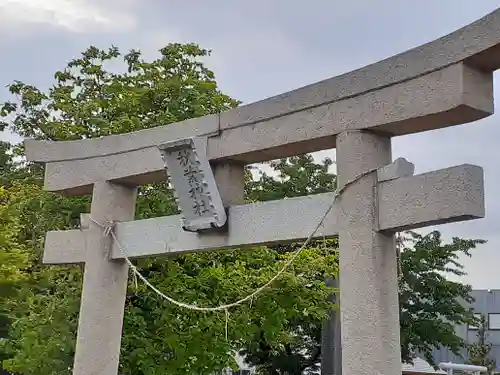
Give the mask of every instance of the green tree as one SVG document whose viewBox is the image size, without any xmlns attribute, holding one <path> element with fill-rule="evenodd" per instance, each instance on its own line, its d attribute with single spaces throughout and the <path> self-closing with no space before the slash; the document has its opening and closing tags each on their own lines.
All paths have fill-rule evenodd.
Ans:
<svg viewBox="0 0 500 375">
<path fill-rule="evenodd" d="M 16 160 L 16 147 L 7 142 L 0 141 L 0 187 L 9 188 L 14 181 L 23 181 L 26 183 L 30 183 L 39 184 L 43 175 L 43 170 L 40 166 L 34 165 L 27 165 L 21 160 Z"/>
<path fill-rule="evenodd" d="M 480 244 L 485 244 L 485 240 L 454 238 L 448 243 L 444 242 L 439 231 L 433 231 L 425 235 L 414 232 L 409 232 L 403 237 L 401 253 L 401 270 L 402 274 L 399 293 L 400 303 L 400 312 L 402 359 L 407 363 L 417 354 L 423 355 L 429 363 L 436 365 L 431 355 L 433 349 L 442 345 L 459 356 L 460 350 L 467 345 L 454 331 L 455 326 L 474 322 L 474 317 L 468 306 L 474 300 L 470 295 L 472 286 L 448 280 L 444 274 L 452 274 L 458 276 L 466 275 L 462 266 L 458 260 L 460 255 L 471 256 L 470 251 Z"/>
<path fill-rule="evenodd" d="M 235 106 L 239 103 L 221 93 L 217 88 L 214 74 L 198 60 L 203 57 L 210 53 L 196 45 L 171 44 L 160 50 L 160 57 L 152 62 L 147 62 L 143 60 L 139 51 L 133 50 L 123 56 L 125 73 L 113 73 L 105 68 L 122 57 L 117 47 L 111 47 L 107 52 L 92 46 L 83 52 L 81 57 L 70 61 L 65 69 L 55 73 L 55 84 L 45 93 L 33 86 L 17 81 L 9 86 L 9 91 L 18 98 L 16 102 L 6 102 L 0 110 L 3 116 L 16 114 L 11 122 L 3 121 L 3 127 L 8 127 L 20 136 L 38 139 L 59 140 L 83 139 L 150 128 L 222 111 Z"/>
<path fill-rule="evenodd" d="M 25 248 L 16 241 L 17 234 L 20 230 L 20 222 L 19 217 L 13 208 L 7 203 L 9 199 L 9 192 L 4 188 L 0 186 L 0 286 L 0 342 L 4 340 L 8 337 L 8 330 L 12 322 L 9 315 L 8 301 L 13 297 L 17 297 L 18 289 L 26 280 L 27 276 L 25 270 L 28 264 L 28 254 Z M 2 360 L 8 358 L 8 353 L 0 347 L 0 369 L 2 368 L 1 363 Z"/>
<path fill-rule="evenodd" d="M 44 192 L 39 185 L 27 183 L 23 178 L 22 182 L 13 182 L 7 191 L 9 197 L 4 203 L 5 209 L 12 212 L 19 222 L 18 229 L 13 239 L 14 243 L 26 249 L 28 264 L 22 269 L 26 275 L 22 283 L 16 282 L 17 293 L 1 303 L 7 308 L 9 317 L 12 322 L 7 339 L 0 343 L 0 347 L 7 357 L 3 360 L 4 367 L 15 372 L 28 373 L 52 374 L 54 370 L 68 364 L 73 352 L 73 343 L 67 339 L 75 332 L 81 281 L 81 269 L 77 266 L 65 268 L 40 266 L 40 258 L 45 230 L 63 227 L 76 227 L 80 209 L 85 211 L 88 204 L 88 198 L 69 199 Z M 16 363 L 23 363 L 21 367 L 16 367 Z M 5 229 L 0 227 L 0 233 Z"/>
<path fill-rule="evenodd" d="M 438 230 L 424 235 L 409 231 L 402 237 L 399 273 L 400 277 L 400 308 L 402 360 L 409 362 L 417 355 L 423 355 L 427 361 L 435 365 L 431 353 L 434 348 L 442 345 L 457 354 L 465 347 L 465 343 L 454 331 L 454 325 L 470 323 L 473 319 L 472 313 L 460 300 L 471 303 L 470 286 L 448 280 L 442 275 L 449 273 L 459 276 L 464 275 L 463 267 L 458 261 L 459 255 L 471 256 L 469 251 L 485 241 L 453 238 L 451 243 L 444 243 Z M 270 163 L 278 178 L 261 172 L 260 178 L 249 185 L 252 189 L 251 196 L 258 200 L 274 199 L 332 191 L 335 185 L 335 176 L 327 171 L 332 162 L 328 160 L 320 164 L 315 163 L 310 156 L 301 156 Z M 267 345 L 265 339 L 258 337 L 242 350 L 252 364 L 261 370 L 262 374 L 301 374 L 314 371 L 319 363 L 321 351 L 321 321 L 316 321 L 307 330 L 303 330 L 302 345 L 286 346 L 277 351 Z M 290 329 L 301 330 L 301 326 L 310 324 L 307 317 L 302 321 L 292 322 Z M 285 245 L 278 248 L 282 251 L 292 251 L 294 246 Z"/>
<path fill-rule="evenodd" d="M 496 374 L 496 361 L 491 357 L 490 352 L 492 348 L 492 344 L 487 341 L 487 322 L 485 316 L 481 314 L 479 321 L 477 333 L 477 341 L 468 345 L 468 364 L 484 366 L 488 369 L 487 374 L 490 375 Z"/>
<path fill-rule="evenodd" d="M 279 346 L 267 339 L 265 326 L 258 329 L 250 340 L 243 344 L 243 348 L 240 353 L 263 374 L 313 374 L 318 370 L 321 353 L 321 320 L 317 317 L 305 313 L 298 315 L 295 319 L 287 321 L 283 328 L 294 338 L 292 341 L 282 342 Z M 273 171 L 272 175 L 259 170 L 257 178 L 247 183 L 246 188 L 247 197 L 253 201 L 263 201 L 302 196 L 330 192 L 335 189 L 336 181 L 336 176 L 331 172 L 332 160 L 328 158 L 319 163 L 315 162 L 311 155 L 301 155 L 289 158 L 285 158 L 267 163 Z M 337 247 L 337 240 L 322 240 L 313 242 L 312 246 L 334 252 Z M 274 246 L 273 248 L 277 253 L 286 254 L 299 249 L 301 243 Z M 317 281 L 324 283 L 328 276 L 337 276 L 336 274 L 328 275 L 318 275 Z M 255 326 L 259 327 L 259 323 L 254 321 Z"/>
<path fill-rule="evenodd" d="M 332 173 L 330 169 L 334 162 L 329 158 L 324 159 L 321 163 L 316 163 L 311 155 L 307 154 L 289 158 L 285 158 L 267 163 L 273 172 L 273 176 L 258 169 L 258 178 L 249 180 L 246 185 L 246 193 L 248 198 L 252 201 L 264 201 L 295 197 L 330 192 L 334 190 L 336 186 L 336 176 Z"/>
<path fill-rule="evenodd" d="M 9 153 L 11 145 L 7 142 L 0 141 L 0 186 L 5 186 L 11 178 L 10 176 L 14 168 L 14 164 L 12 158 L 12 157 Z"/>
<path fill-rule="evenodd" d="M 115 48 L 104 51 L 91 47 L 62 71 L 55 73 L 55 85 L 46 93 L 21 82 L 16 82 L 8 87 L 17 100 L 5 103 L 1 109 L 3 115 L 13 115 L 13 121 L 2 123 L 20 135 L 40 139 L 60 140 L 81 139 L 137 130 L 219 112 L 238 104 L 218 91 L 213 74 L 198 61 L 209 53 L 195 45 L 172 44 L 162 49 L 159 58 L 151 62 L 144 61 L 138 51 L 132 51 L 124 56 Z M 235 364 L 230 350 L 251 338 L 257 327 L 247 324 L 251 319 L 266 329 L 266 338 L 275 345 L 294 338 L 282 329 L 285 323 L 305 313 L 318 320 L 329 306 L 325 298 L 328 292 L 318 275 L 334 274 L 336 270 L 336 254 L 328 249 L 311 247 L 302 253 L 294 269 L 287 272 L 262 297 L 252 302 L 252 309 L 247 305 L 230 312 L 227 332 L 225 314 L 207 314 L 183 310 L 162 301 L 142 285 L 137 287 L 131 282 L 126 304 L 121 370 L 123 374 L 175 374 L 210 373 Z M 89 197 L 67 198 L 42 191 L 40 178 L 32 183 L 11 174 L 9 189 L 13 194 L 9 204 L 16 209 L 22 222 L 22 229 L 15 239 L 30 250 L 29 287 L 22 289 L 19 297 L 10 301 L 10 316 L 15 321 L 2 348 L 11 355 L 3 364 L 12 371 L 42 374 L 68 374 L 72 361 L 82 275 L 80 267 L 43 267 L 39 265 L 44 233 L 48 230 L 77 227 L 80 212 L 88 212 Z M 143 260 L 137 263 L 151 281 L 177 299 L 202 305 L 214 305 L 232 301 L 249 293 L 271 277 L 290 255 L 266 248 L 258 248 L 251 251 L 234 250 L 219 253 L 186 255 L 170 259 Z M 176 211 L 171 192 L 165 183 L 141 187 L 137 207 L 137 218 L 167 215 Z M 112 74 L 104 67 L 123 57 L 125 72 Z M 19 165 L 18 173 L 34 166 Z M 22 156 L 22 146 L 13 150 Z"/>
</svg>

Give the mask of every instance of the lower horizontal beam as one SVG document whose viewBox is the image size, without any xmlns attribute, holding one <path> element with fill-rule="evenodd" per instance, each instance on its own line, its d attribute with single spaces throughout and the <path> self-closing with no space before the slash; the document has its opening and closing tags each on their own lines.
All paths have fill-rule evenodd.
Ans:
<svg viewBox="0 0 500 375">
<path fill-rule="evenodd" d="M 304 240 L 312 233 L 320 220 L 319 213 L 322 217 L 334 198 L 332 193 L 229 207 L 229 230 L 227 234 L 206 233 L 202 234 L 187 232 L 182 229 L 180 215 L 117 223 L 115 229 L 116 236 L 129 257 L 133 258 L 164 254 L 245 247 Z M 70 230 L 47 232 L 43 262 L 49 264 L 81 263 L 85 261 L 85 230 Z M 337 235 L 336 208 L 334 207 L 317 233 L 317 237 Z M 120 248 L 114 243 L 111 257 L 115 259 L 123 258 Z"/>
<path fill-rule="evenodd" d="M 47 232 L 45 242 L 45 250 L 43 256 L 43 263 L 48 264 L 63 264 L 84 263 L 86 252 L 86 240 L 85 231 L 81 230 L 70 230 L 66 231 L 51 231 Z"/>
<path fill-rule="evenodd" d="M 334 198 L 334 192 L 316 195 L 229 207 L 229 231 L 225 234 L 199 234 L 182 231 L 180 216 L 172 216 L 118 223 L 115 228 L 117 237 L 127 254 L 131 258 L 199 251 L 249 247 L 304 240 L 312 233 Z M 470 165 L 464 165 L 413 176 L 378 183 L 379 207 L 379 231 L 397 231 L 484 217 L 484 192 L 482 168 Z M 73 230 L 62 232 L 48 232 L 45 246 L 44 263 L 55 264 L 80 263 L 85 261 L 85 230 Z M 338 235 L 338 209 L 336 204 L 313 238 L 332 237 Z M 111 258 L 118 259 L 123 257 L 120 248 L 114 243 Z"/>
<path fill-rule="evenodd" d="M 379 195 L 379 206 L 380 230 L 399 231 L 415 229 L 427 226 L 467 220 L 484 217 L 485 212 L 483 168 L 477 166 L 464 164 L 460 166 L 434 171 L 412 177 L 393 180 L 390 184 L 383 183 L 379 185 L 378 191 Z"/>
</svg>

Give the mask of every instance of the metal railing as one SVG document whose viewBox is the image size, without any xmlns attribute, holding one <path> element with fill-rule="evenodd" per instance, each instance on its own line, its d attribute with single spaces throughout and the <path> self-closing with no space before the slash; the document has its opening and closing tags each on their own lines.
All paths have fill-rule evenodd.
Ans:
<svg viewBox="0 0 500 375">
<path fill-rule="evenodd" d="M 439 366 L 442 370 L 446 370 L 448 375 L 453 375 L 455 369 L 456 370 L 462 372 L 470 373 L 476 375 L 487 372 L 487 368 L 483 366 L 470 365 L 451 363 L 440 363 Z"/>
</svg>

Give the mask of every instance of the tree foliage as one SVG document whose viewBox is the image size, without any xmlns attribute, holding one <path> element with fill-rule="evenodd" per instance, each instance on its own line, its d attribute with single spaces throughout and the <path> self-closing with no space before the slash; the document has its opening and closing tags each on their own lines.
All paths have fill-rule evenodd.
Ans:
<svg viewBox="0 0 500 375">
<path fill-rule="evenodd" d="M 17 81 L 8 88 L 18 101 L 5 103 L 2 108 L 2 115 L 14 115 L 10 129 L 21 135 L 38 139 L 61 140 L 80 139 L 137 130 L 222 111 L 238 104 L 217 89 L 213 74 L 198 61 L 209 53 L 195 45 L 172 44 L 160 50 L 160 58 L 152 62 L 144 62 L 136 50 L 123 56 L 125 72 L 113 73 L 105 69 L 106 63 L 115 63 L 121 55 L 115 47 L 104 52 L 92 47 L 55 75 L 56 84 L 46 93 L 26 84 Z M 252 309 L 247 305 L 230 312 L 227 333 L 225 314 L 208 314 L 182 310 L 161 300 L 142 285 L 135 286 L 132 281 L 127 296 L 121 367 L 122 374 L 176 374 L 209 373 L 235 364 L 230 350 L 241 345 L 259 329 L 264 326 L 267 340 L 275 346 L 284 340 L 293 341 L 293 336 L 282 329 L 285 323 L 304 313 L 319 319 L 328 306 L 325 297 L 328 292 L 316 275 L 336 273 L 336 255 L 328 249 L 311 248 L 303 252 L 294 269 L 285 273 L 262 297 L 252 302 Z M 40 189 L 40 182 L 29 184 L 23 181 L 9 189 L 18 193 L 10 202 L 23 220 L 23 230 L 17 236 L 17 241 L 27 246 L 32 256 L 29 287 L 23 289 L 21 298 L 13 299 L 10 315 L 13 320 L 4 349 L 11 357 L 3 362 L 7 368 L 17 372 L 44 374 L 68 374 L 72 363 L 82 275 L 80 267 L 39 267 L 44 234 L 47 230 L 77 227 L 80 212 L 88 212 L 89 197 L 67 198 L 44 192 Z M 247 294 L 270 278 L 290 255 L 265 248 L 250 251 L 237 250 L 207 254 L 192 254 L 169 259 L 142 260 L 138 264 L 150 281 L 177 299 L 201 305 L 215 305 L 235 300 Z M 171 214 L 176 211 L 171 192 L 165 184 L 141 186 L 137 207 L 137 219 Z M 11 167 L 9 158 L 10 185 L 16 178 L 13 173 L 22 173 L 27 166 Z M 249 319 L 258 322 L 259 326 L 248 324 Z"/>
<path fill-rule="evenodd" d="M 210 53 L 196 45 L 171 44 L 160 50 L 160 57 L 152 62 L 143 61 L 139 51 L 133 50 L 122 56 L 119 49 L 113 46 L 107 51 L 90 46 L 80 57 L 70 61 L 65 69 L 54 74 L 55 84 L 45 93 L 33 86 L 16 80 L 8 89 L 18 100 L 6 102 L 0 110 L 1 115 L 7 116 L 14 112 L 15 116 L 9 128 L 21 136 L 38 139 L 61 140 L 83 139 L 128 132 L 154 127 L 222 111 L 235 106 L 238 102 L 221 93 L 217 88 L 214 74 L 198 60 L 203 57 Z M 125 71 L 117 73 L 105 68 L 117 62 L 122 57 Z M 9 124 L 4 121 L 4 127 Z"/>
<path fill-rule="evenodd" d="M 15 224 L 8 249 L 0 254 L 10 256 L 15 252 L 19 262 L 22 258 L 23 264 L 11 263 L 23 277 L 14 278 L 6 276 L 9 280 L 14 281 L 13 288 L 16 294 L 8 294 L 0 306 L 8 311 L 8 339 L 0 341 L 0 351 L 3 355 L 3 366 L 11 370 L 21 373 L 51 374 L 60 366 L 64 366 L 64 360 L 68 363 L 73 353 L 73 342 L 67 339 L 73 335 L 76 324 L 76 314 L 78 310 L 81 271 L 79 267 L 62 268 L 58 267 L 42 267 L 40 262 L 44 233 L 48 230 L 64 227 L 75 227 L 81 210 L 86 210 L 88 206 L 88 198 L 76 198 L 71 200 L 42 191 L 40 184 L 30 183 L 31 179 L 24 178 L 24 173 L 17 168 L 13 172 L 12 176 L 17 176 L 19 180 L 12 178 L 8 189 L 3 188 L 8 194 L 2 202 L 2 211 L 9 213 L 1 218 L 10 218 Z M 0 226 L 1 237 L 9 226 Z"/>
<path fill-rule="evenodd" d="M 400 288 L 399 292 L 402 360 L 409 363 L 416 355 L 423 356 L 429 363 L 436 365 L 432 355 L 432 350 L 442 345 L 458 355 L 467 344 L 454 331 L 455 325 L 470 324 L 474 318 L 467 305 L 472 302 L 470 286 L 448 280 L 445 275 L 450 274 L 461 276 L 465 275 L 463 267 L 458 261 L 460 255 L 471 256 L 470 251 L 486 241 L 453 238 L 450 243 L 445 243 L 437 230 L 424 235 L 411 231 L 401 237 L 400 246 L 401 252 L 399 264 Z M 260 179 L 252 183 L 257 200 L 274 199 L 331 191 L 335 186 L 335 176 L 327 171 L 332 162 L 328 160 L 321 164 L 316 164 L 311 157 L 307 156 L 279 160 L 271 164 L 279 178 L 261 172 Z M 320 360 L 321 340 L 321 322 L 317 321 L 303 336 L 303 345 L 296 348 L 286 347 L 277 352 L 268 349 L 264 341 L 254 342 L 242 351 L 253 364 L 264 370 L 264 374 L 272 375 L 281 373 L 302 374 L 306 371 L 314 371 Z M 291 251 L 294 247 L 286 246 L 281 247 L 282 251 Z M 298 327 L 303 323 L 294 322 Z"/>
<path fill-rule="evenodd" d="M 28 276 L 25 271 L 29 261 L 27 249 L 16 240 L 17 235 L 21 229 L 19 217 L 14 208 L 9 203 L 11 193 L 0 185 L 0 284 L 0 340 L 8 338 L 8 329 L 11 323 L 9 311 L 9 301 L 16 298 L 20 286 L 25 283 Z M 0 349 L 0 361 L 8 357 L 6 352 Z"/>
<path fill-rule="evenodd" d="M 477 341 L 472 343 L 468 345 L 468 363 L 473 365 L 484 366 L 487 368 L 487 375 L 497 374 L 496 369 L 496 361 L 492 357 L 490 353 L 492 348 L 492 344 L 487 341 L 487 321 L 485 316 L 481 314 L 479 321 L 477 333 Z"/>
<path fill-rule="evenodd" d="M 318 369 L 321 356 L 321 323 L 322 319 L 303 312 L 294 319 L 286 322 L 285 330 L 291 333 L 295 339 L 289 342 L 282 342 L 279 347 L 267 339 L 265 326 L 258 329 L 248 342 L 243 343 L 240 354 L 263 374 L 314 374 Z M 247 183 L 246 190 L 249 200 L 256 201 L 263 201 L 295 197 L 330 192 L 336 188 L 336 176 L 331 172 L 332 160 L 328 158 L 319 163 L 315 162 L 311 155 L 302 155 L 293 157 L 281 159 L 267 163 L 274 175 L 260 170 L 257 177 Z M 330 252 L 337 248 L 337 240 L 313 241 L 312 246 Z M 279 245 L 272 248 L 277 252 L 285 254 L 297 250 L 302 243 Z M 336 277 L 336 274 L 317 274 L 316 281 L 323 284 L 328 276 Z M 258 327 L 258 322 L 253 322 Z"/>
<path fill-rule="evenodd" d="M 402 242 L 401 263 L 402 281 L 399 294 L 400 302 L 400 313 L 402 357 L 408 363 L 416 354 L 423 355 L 428 362 L 435 365 L 432 355 L 432 350 L 442 345 L 458 355 L 461 349 L 465 347 L 465 343 L 454 331 L 455 325 L 469 324 L 475 320 L 468 306 L 473 300 L 470 294 L 472 286 L 448 280 L 445 275 L 450 274 L 461 276 L 465 275 L 463 267 L 458 261 L 460 254 L 470 256 L 470 250 L 486 241 L 455 238 L 449 243 L 444 243 L 441 235 L 437 230 L 424 235 L 414 232 L 407 233 Z"/>
<path fill-rule="evenodd" d="M 120 371 L 123 375 L 190 374 L 211 374 L 234 364 L 233 351 L 241 351 L 264 374 L 301 374 L 313 371 L 319 363 L 321 322 L 333 306 L 326 299 L 331 290 L 325 286 L 325 279 L 337 273 L 336 241 L 331 240 L 312 242 L 295 262 L 261 297 L 230 311 L 228 321 L 225 314 L 202 313 L 184 310 L 163 301 L 143 285 L 130 280 L 127 294 Z M 15 99 L 0 106 L 0 128 L 8 128 L 21 136 L 49 140 L 74 140 L 135 131 L 223 111 L 239 104 L 218 90 L 214 74 L 200 62 L 210 52 L 195 45 L 170 44 L 159 51 L 159 57 L 151 62 L 143 60 L 139 50 L 123 54 L 115 47 L 103 51 L 92 46 L 54 75 L 54 85 L 46 92 L 17 80 L 8 87 Z M 20 373 L 43 375 L 66 375 L 71 373 L 82 280 L 82 266 L 48 267 L 40 264 L 45 232 L 49 230 L 75 228 L 79 225 L 79 214 L 89 210 L 90 197 L 65 197 L 42 191 L 43 168 L 14 158 L 23 155 L 22 146 L 12 147 L 2 142 L 0 146 L 0 261 L 0 285 L 11 292 L 0 295 L 0 317 L 9 325 L 0 344 L 4 367 Z M 402 255 L 404 286 L 401 293 L 403 353 L 407 359 L 416 351 L 427 351 L 438 343 L 456 350 L 462 344 L 447 325 L 437 327 L 432 321 L 441 313 L 452 324 L 469 320 L 470 313 L 451 301 L 458 297 L 467 299 L 468 287 L 461 287 L 439 276 L 449 265 L 457 272 L 462 272 L 455 255 L 467 251 L 480 242 L 454 239 L 452 244 L 443 244 L 438 232 L 424 236 L 414 236 Z M 138 266 L 152 283 L 176 299 L 204 306 L 224 304 L 245 296 L 271 278 L 300 244 L 284 244 L 276 247 L 183 255 L 172 258 L 139 260 Z M 326 192 L 335 188 L 335 175 L 330 172 L 331 159 L 317 164 L 309 154 L 271 162 L 268 166 L 276 175 L 261 173 L 253 179 L 247 170 L 246 200 L 258 201 Z M 174 214 L 177 210 L 167 183 L 140 186 L 136 219 Z M 435 305 L 440 306 L 437 314 L 430 310 Z"/>
</svg>

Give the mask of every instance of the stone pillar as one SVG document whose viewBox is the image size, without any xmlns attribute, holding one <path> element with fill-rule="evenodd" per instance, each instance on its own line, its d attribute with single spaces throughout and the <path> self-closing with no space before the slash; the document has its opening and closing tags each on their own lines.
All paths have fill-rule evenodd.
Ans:
<svg viewBox="0 0 500 375">
<path fill-rule="evenodd" d="M 342 370 L 341 355 L 341 332 L 340 315 L 336 310 L 332 309 L 329 314 L 328 318 L 322 323 L 322 336 L 321 359 L 321 375 L 341 375 Z M 331 278 L 326 281 L 326 286 L 337 288 L 339 287 L 338 280 Z M 334 292 L 327 298 L 334 303 L 338 302 L 338 298 Z"/>
<path fill-rule="evenodd" d="M 123 319 L 127 285 L 128 267 L 124 260 L 118 260 L 110 261 L 108 257 L 111 250 L 112 241 L 111 236 L 103 236 L 103 229 L 91 222 L 89 232 L 87 236 L 87 250 L 77 338 L 73 375 L 117 375 L 118 371 Z M 94 220 L 103 223 L 110 220 L 117 221 L 129 221 L 134 219 L 136 195 L 137 189 L 126 187 L 105 182 L 98 182 L 94 184 L 91 208 L 91 215 Z"/>
<path fill-rule="evenodd" d="M 341 292 L 340 297 L 342 348 L 342 375 L 401 375 L 400 338 L 396 249 L 394 235 L 377 232 L 377 207 L 376 172 L 372 172 L 348 187 L 342 194 L 339 200 L 341 208 L 339 237 L 340 251 L 339 259 Z M 346 131 L 337 137 L 337 163 L 338 181 L 340 186 L 371 169 L 380 167 L 391 163 L 391 142 L 389 137 L 364 131 Z"/>
<path fill-rule="evenodd" d="M 222 200 L 225 207 L 228 207 L 232 205 L 239 205 L 244 203 L 244 194 L 245 176 L 244 165 L 240 163 L 227 162 L 223 163 L 219 163 L 212 166 L 216 183 Z"/>
<path fill-rule="evenodd" d="M 334 319 L 334 355 L 333 359 L 334 367 L 334 372 L 333 370 L 334 375 L 342 375 L 342 348 L 341 325 L 341 319 L 340 312 L 336 312 Z M 340 307 L 340 301 L 339 304 Z"/>
</svg>

